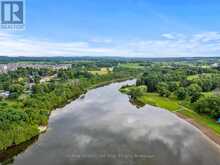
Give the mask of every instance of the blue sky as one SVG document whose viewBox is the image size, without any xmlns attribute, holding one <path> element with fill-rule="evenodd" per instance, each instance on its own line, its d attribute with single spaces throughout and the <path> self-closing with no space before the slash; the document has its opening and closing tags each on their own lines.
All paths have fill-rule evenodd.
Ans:
<svg viewBox="0 0 220 165">
<path fill-rule="evenodd" d="M 205 1 L 201 0 L 61 0 L 26 0 L 26 29 L 23 31 L 10 31 L 0 30 L 0 55 L 17 56 L 111 56 L 160 57 L 205 56 L 220 56 L 220 0 L 214 0 Z"/>
</svg>

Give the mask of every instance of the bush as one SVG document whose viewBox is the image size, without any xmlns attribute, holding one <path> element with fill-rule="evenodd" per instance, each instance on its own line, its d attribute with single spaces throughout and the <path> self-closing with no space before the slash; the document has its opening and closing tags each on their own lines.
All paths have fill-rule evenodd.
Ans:
<svg viewBox="0 0 220 165">
<path fill-rule="evenodd" d="M 195 95 L 193 94 L 195 93 L 201 93 L 202 92 L 202 88 L 197 84 L 191 84 L 187 89 L 189 96 Z"/>
<path fill-rule="evenodd" d="M 175 93 L 178 99 L 180 100 L 184 100 L 187 96 L 187 90 L 185 88 L 181 87 L 175 92 Z"/>
<path fill-rule="evenodd" d="M 161 96 L 169 97 L 171 93 L 169 90 L 169 88 L 167 84 L 163 82 L 159 83 L 158 83 L 157 87 L 157 91 L 160 95 Z"/>
<path fill-rule="evenodd" d="M 138 97 L 143 96 L 146 91 L 147 93 L 147 87 L 145 86 L 138 86 L 136 87 L 132 87 L 129 93 L 133 99 L 136 99 Z"/>
<path fill-rule="evenodd" d="M 195 107 L 195 111 L 199 112 L 200 113 L 207 114 L 214 118 L 219 118 L 220 116 L 220 97 L 218 96 L 212 96 L 208 97 L 203 97 L 198 100 L 194 105 Z"/>
<path fill-rule="evenodd" d="M 191 96 L 190 102 L 193 103 L 197 101 L 197 99 L 198 101 L 201 96 L 201 93 L 199 92 L 194 92 Z"/>
</svg>

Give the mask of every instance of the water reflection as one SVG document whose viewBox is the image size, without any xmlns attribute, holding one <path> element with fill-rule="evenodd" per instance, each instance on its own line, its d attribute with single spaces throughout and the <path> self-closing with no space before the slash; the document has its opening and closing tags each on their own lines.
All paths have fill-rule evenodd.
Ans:
<svg viewBox="0 0 220 165">
<path fill-rule="evenodd" d="M 16 157 L 14 164 L 22 165 L 26 164 L 59 165 L 63 164 L 67 165 L 80 164 L 86 165 L 87 164 L 101 165 L 105 164 L 122 165 L 137 164 L 160 165 L 164 164 L 175 165 L 216 165 L 220 164 L 219 150 L 203 137 L 199 131 L 184 121 L 167 111 L 150 106 L 145 106 L 139 109 L 129 103 L 129 98 L 118 91 L 121 85 L 134 82 L 132 81 L 121 83 L 117 83 L 90 91 L 82 98 L 75 101 L 63 108 L 52 113 L 49 125 L 49 130 L 39 138 L 38 142 L 33 145 L 24 152 Z"/>
<path fill-rule="evenodd" d="M 34 138 L 26 142 L 16 146 L 11 147 L 4 151 L 0 152 L 0 162 L 1 162 L 0 164 L 4 165 L 13 164 L 14 160 L 14 156 L 15 157 L 19 154 L 24 152 L 29 146 L 37 141 L 38 137 L 34 137 Z"/>
</svg>

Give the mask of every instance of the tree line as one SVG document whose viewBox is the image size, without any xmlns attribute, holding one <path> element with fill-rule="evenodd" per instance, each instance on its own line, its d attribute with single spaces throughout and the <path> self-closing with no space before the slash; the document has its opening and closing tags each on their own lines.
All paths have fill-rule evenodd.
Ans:
<svg viewBox="0 0 220 165">
<path fill-rule="evenodd" d="M 207 96 L 205 94 L 209 92 L 212 93 L 213 90 L 220 90 L 220 72 L 216 69 L 196 67 L 182 66 L 166 67 L 158 65 L 160 66 L 152 67 L 148 68 L 145 72 L 137 81 L 137 86 L 146 86 L 147 92 L 157 92 L 160 96 L 167 97 L 175 97 L 179 100 L 187 102 L 191 105 L 196 112 L 205 114 L 211 117 L 216 119 L 220 117 L 220 96 L 212 94 Z M 141 93 L 136 91 L 136 93 Z"/>
<path fill-rule="evenodd" d="M 136 71 L 126 70 L 119 68 L 114 69 L 111 73 L 104 75 L 91 74 L 86 67 L 81 66 L 77 67 L 73 66 L 73 68 L 56 70 L 46 69 L 18 68 L 18 70 L 10 72 L 7 74 L 0 75 L 0 89 L 10 91 L 10 97 L 5 99 L 0 99 L 0 150 L 5 149 L 9 146 L 19 144 L 39 134 L 38 126 L 47 125 L 49 116 L 52 110 L 65 104 L 69 101 L 78 98 L 82 94 L 86 92 L 88 88 L 97 84 L 123 78 L 128 78 L 131 76 L 136 74 Z M 40 83 L 40 79 L 44 76 L 51 76 L 56 74 L 56 77 L 48 82 Z"/>
</svg>

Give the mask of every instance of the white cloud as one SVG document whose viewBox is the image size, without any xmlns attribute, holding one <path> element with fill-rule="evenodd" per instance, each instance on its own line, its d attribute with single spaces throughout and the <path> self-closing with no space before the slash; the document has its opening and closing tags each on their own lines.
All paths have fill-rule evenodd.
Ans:
<svg viewBox="0 0 220 165">
<path fill-rule="evenodd" d="M 90 41 L 96 43 L 107 44 L 112 43 L 112 39 L 105 39 L 97 38 L 93 38 L 95 39 L 91 39 Z"/>
<path fill-rule="evenodd" d="M 91 53 L 105 53 L 110 51 L 109 49 L 103 48 L 94 48 L 90 47 L 88 42 L 54 42 L 42 40 L 30 39 L 24 38 L 16 35 L 12 35 L 1 33 L 0 34 L 0 55 L 17 56 L 51 56 L 56 55 L 54 56 L 71 55 L 88 55 Z"/>
<path fill-rule="evenodd" d="M 194 35 L 194 38 L 193 39 L 197 41 L 205 42 L 214 41 L 220 41 L 220 33 L 216 32 L 205 32 L 203 33 L 202 33 Z"/>
<path fill-rule="evenodd" d="M 220 56 L 220 33 L 216 32 L 207 32 L 203 33 L 195 34 L 187 36 L 183 34 L 178 34 L 172 33 L 162 34 L 163 39 L 159 40 L 136 41 L 132 43 L 128 44 L 130 45 L 130 49 L 135 51 L 134 53 L 144 56 L 145 55 L 149 55 L 157 57 L 160 56 L 164 57 L 168 56 L 170 57 L 191 56 Z"/>
<path fill-rule="evenodd" d="M 173 34 L 169 33 L 164 33 L 166 34 L 162 34 L 162 38 L 163 37 L 167 39 L 175 39 L 175 36 Z"/>
<path fill-rule="evenodd" d="M 94 39 L 86 41 L 80 42 L 82 41 L 76 42 L 77 41 L 69 42 L 59 42 L 46 40 L 36 39 L 32 39 L 19 35 L 12 34 L 0 32 L 0 55 L 15 56 L 86 56 L 117 56 L 160 57 L 169 57 L 192 56 L 220 56 L 220 32 L 207 32 L 196 34 L 191 35 L 187 35 L 176 33 L 171 33 L 161 34 L 162 39 L 154 40 L 116 41 L 109 39 Z"/>
<path fill-rule="evenodd" d="M 179 40 L 186 39 L 187 36 L 183 35 L 185 34 L 175 33 L 165 33 L 161 35 L 163 38 L 171 40 L 176 40 L 174 39 Z"/>
</svg>

